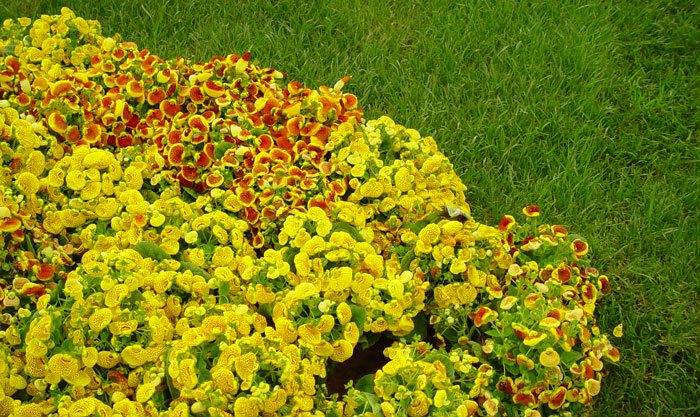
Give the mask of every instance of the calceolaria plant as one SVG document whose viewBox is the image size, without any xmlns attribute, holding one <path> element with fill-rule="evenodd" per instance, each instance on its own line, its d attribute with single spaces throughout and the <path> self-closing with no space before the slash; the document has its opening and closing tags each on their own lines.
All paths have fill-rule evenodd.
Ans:
<svg viewBox="0 0 700 417">
<path fill-rule="evenodd" d="M 252 64 L 249 54 L 215 57 L 203 64 L 181 59 L 165 60 L 116 37 L 103 36 L 98 22 L 85 20 L 64 7 L 59 15 L 6 20 L 0 32 L 0 417 L 177 416 L 507 416 L 584 415 L 601 388 L 605 362 L 618 361 L 620 354 L 594 320 L 597 301 L 612 288 L 608 278 L 589 265 L 587 244 L 561 227 L 537 224 L 538 207 L 528 206 L 523 224 L 508 215 L 495 227 L 473 220 L 461 180 L 434 140 L 384 118 L 365 121 L 354 95 L 341 91 L 348 79 L 314 90 L 286 80 L 284 73 Z M 335 364 L 345 361 L 383 335 L 397 341 L 385 350 L 389 363 L 351 385 L 346 396 L 330 395 L 325 385 Z"/>
</svg>

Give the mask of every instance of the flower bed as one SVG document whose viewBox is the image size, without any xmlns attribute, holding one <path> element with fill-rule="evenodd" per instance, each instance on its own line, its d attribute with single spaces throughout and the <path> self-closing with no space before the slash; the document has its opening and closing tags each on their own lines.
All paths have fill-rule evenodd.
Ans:
<svg viewBox="0 0 700 417">
<path fill-rule="evenodd" d="M 507 215 L 494 227 L 472 219 L 461 180 L 434 141 L 385 117 L 365 122 L 355 96 L 341 91 L 346 80 L 315 90 L 285 80 L 283 73 L 251 64 L 248 54 L 213 58 L 205 63 L 162 59 L 128 42 L 101 35 L 99 22 L 83 20 L 64 8 L 59 15 L 5 21 L 0 31 L 0 293 L 2 308 L 0 356 L 0 416 L 353 416 L 497 416 L 586 415 L 601 386 L 604 362 L 619 360 L 619 352 L 595 324 L 595 303 L 612 288 L 608 279 L 589 264 L 587 243 L 561 226 L 539 223 L 539 207 L 526 206 L 520 222 Z M 360 379 L 342 396 L 328 394 L 325 382 L 334 366 L 381 337 L 397 339 L 385 352 L 389 361 L 380 370 Z"/>
</svg>

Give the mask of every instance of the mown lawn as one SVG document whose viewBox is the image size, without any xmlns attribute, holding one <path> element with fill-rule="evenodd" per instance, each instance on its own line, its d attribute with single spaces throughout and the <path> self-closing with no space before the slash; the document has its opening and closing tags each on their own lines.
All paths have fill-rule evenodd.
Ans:
<svg viewBox="0 0 700 417">
<path fill-rule="evenodd" d="M 615 290 L 599 309 L 601 327 L 609 332 L 622 321 L 626 335 L 617 341 L 623 356 L 618 366 L 612 366 L 596 404 L 596 416 L 679 416 L 700 414 L 700 314 L 699 219 L 700 35 L 700 5 L 693 1 L 550 2 L 484 1 L 389 1 L 329 0 L 321 2 L 275 1 L 85 1 L 79 2 L 24 0 L 0 4 L 0 18 L 54 14 L 67 4 L 83 17 L 100 20 L 104 33 L 121 33 L 123 37 L 164 57 L 182 56 L 199 60 L 250 50 L 256 63 L 279 69 L 308 86 L 331 85 L 346 74 L 354 77 L 345 89 L 357 95 L 368 119 L 388 115 L 398 122 L 434 136 L 470 188 L 469 195 L 475 217 L 493 222 L 530 204 L 539 204 L 546 218 L 586 237 L 594 250 L 598 268 L 615 278 Z"/>
</svg>

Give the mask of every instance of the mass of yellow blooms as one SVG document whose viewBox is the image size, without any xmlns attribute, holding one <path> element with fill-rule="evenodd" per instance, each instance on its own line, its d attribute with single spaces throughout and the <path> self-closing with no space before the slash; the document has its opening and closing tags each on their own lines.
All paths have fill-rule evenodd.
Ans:
<svg viewBox="0 0 700 417">
<path fill-rule="evenodd" d="M 587 243 L 561 226 L 539 223 L 539 206 L 526 206 L 521 224 L 508 214 L 494 227 L 472 219 L 462 181 L 433 139 L 385 118 L 365 121 L 355 96 L 341 91 L 347 78 L 316 91 L 286 80 L 284 73 L 252 64 L 249 54 L 214 57 L 204 64 L 180 58 L 165 60 L 116 37 L 103 36 L 98 22 L 85 20 L 64 7 L 58 15 L 6 20 L 0 32 L 0 417 L 255 416 L 501 416 L 585 415 L 600 389 L 604 362 L 616 362 L 621 355 L 595 323 L 595 303 L 612 288 L 608 278 L 589 265 Z M 355 382 L 344 396 L 330 395 L 325 385 L 335 365 L 381 336 L 397 340 L 384 352 L 389 360 L 380 370 Z"/>
</svg>

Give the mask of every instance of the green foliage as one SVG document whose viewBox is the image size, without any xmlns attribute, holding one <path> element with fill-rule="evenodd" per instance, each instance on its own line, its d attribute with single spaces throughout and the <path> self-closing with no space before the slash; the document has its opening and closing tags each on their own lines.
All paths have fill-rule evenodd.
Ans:
<svg viewBox="0 0 700 417">
<path fill-rule="evenodd" d="M 609 375 L 595 409 L 598 416 L 691 415 L 700 411 L 696 399 L 700 393 L 700 365 L 697 310 L 700 267 L 697 262 L 699 229 L 698 130 L 700 11 L 694 1 L 608 2 L 542 2 L 526 5 L 514 1 L 434 2 L 325 1 L 320 4 L 285 1 L 238 2 L 222 8 L 219 3 L 200 1 L 32 1 L 6 2 L 0 6 L 0 18 L 57 13 L 61 5 L 69 5 L 80 15 L 102 21 L 105 32 L 120 32 L 143 47 L 166 57 L 185 56 L 199 59 L 252 49 L 254 61 L 280 69 L 311 87 L 326 84 L 350 73 L 355 79 L 345 88 L 357 95 L 369 119 L 387 113 L 401 123 L 434 135 L 470 188 L 470 202 L 475 212 L 493 220 L 532 201 L 544 206 L 554 222 L 577 225 L 576 232 L 589 237 L 599 268 L 612 274 L 620 285 L 600 309 L 601 327 L 609 329 L 622 320 L 627 334 L 619 343 L 624 359 Z"/>
</svg>

